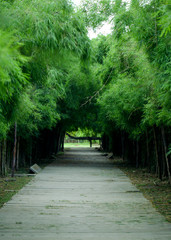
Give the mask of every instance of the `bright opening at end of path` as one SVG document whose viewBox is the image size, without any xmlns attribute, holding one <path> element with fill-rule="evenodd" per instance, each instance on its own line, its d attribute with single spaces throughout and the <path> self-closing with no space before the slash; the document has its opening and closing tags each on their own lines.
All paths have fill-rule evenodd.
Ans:
<svg viewBox="0 0 171 240">
<path fill-rule="evenodd" d="M 110 23 L 106 22 L 105 22 L 102 27 L 98 28 L 95 32 L 93 29 L 89 29 L 88 31 L 88 35 L 90 39 L 96 38 L 99 34 L 105 35 L 105 36 L 111 33 L 112 29 L 111 31 L 111 27 L 112 27 Z M 72 0 L 73 3 L 77 6 L 79 6 L 80 5 L 82 0 Z"/>
</svg>

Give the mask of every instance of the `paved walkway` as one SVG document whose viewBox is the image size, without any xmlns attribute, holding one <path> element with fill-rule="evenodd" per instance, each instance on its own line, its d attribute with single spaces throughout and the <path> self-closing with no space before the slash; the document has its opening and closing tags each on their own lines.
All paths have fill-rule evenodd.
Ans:
<svg viewBox="0 0 171 240">
<path fill-rule="evenodd" d="M 95 149 L 81 148 L 68 151 L 52 164 L 47 167 L 5 205 L 0 211 L 0 239 L 3 240 L 148 240 L 171 240 L 171 224 L 167 223 L 161 215 L 156 212 L 152 206 L 132 184 L 122 171 L 112 165 L 111 161 L 102 156 Z"/>
</svg>

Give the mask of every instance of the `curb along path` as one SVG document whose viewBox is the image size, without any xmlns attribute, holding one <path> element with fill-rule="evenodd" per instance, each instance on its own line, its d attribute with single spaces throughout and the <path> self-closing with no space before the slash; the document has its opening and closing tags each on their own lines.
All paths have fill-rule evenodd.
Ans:
<svg viewBox="0 0 171 240">
<path fill-rule="evenodd" d="M 107 159 L 94 149 L 86 148 L 72 148 L 63 155 L 59 156 L 57 160 L 48 166 L 7 203 L 0 211 L 0 239 L 3 240 L 63 240 L 154 240 L 171 240 L 171 224 L 166 221 L 152 206 L 150 202 L 143 197 L 136 187 L 132 185 L 129 179 L 122 171 L 117 168 Z"/>
</svg>

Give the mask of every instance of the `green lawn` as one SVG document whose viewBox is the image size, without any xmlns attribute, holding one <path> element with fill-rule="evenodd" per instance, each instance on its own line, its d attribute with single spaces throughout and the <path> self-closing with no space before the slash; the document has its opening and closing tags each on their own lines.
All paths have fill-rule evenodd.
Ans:
<svg viewBox="0 0 171 240">
<path fill-rule="evenodd" d="M 64 144 L 64 148 L 80 147 L 90 147 L 90 143 L 88 142 L 84 142 L 80 143 L 66 143 Z M 95 143 L 91 146 L 94 147 L 99 147 L 99 144 Z"/>
</svg>

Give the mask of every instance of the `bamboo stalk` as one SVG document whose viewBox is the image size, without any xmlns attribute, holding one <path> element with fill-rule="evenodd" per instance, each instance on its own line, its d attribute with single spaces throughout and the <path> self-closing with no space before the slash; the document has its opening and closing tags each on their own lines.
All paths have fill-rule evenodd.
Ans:
<svg viewBox="0 0 171 240">
<path fill-rule="evenodd" d="M 20 148 L 20 137 L 18 137 L 17 146 L 17 150 L 16 163 L 16 170 L 20 169 L 19 168 L 19 162 Z"/>
<path fill-rule="evenodd" d="M 156 161 L 156 173 L 159 177 L 160 176 L 159 171 L 160 171 L 159 166 L 159 160 L 158 153 L 157 142 L 156 135 L 154 127 L 153 128 L 154 142 L 155 149 Z"/>
<path fill-rule="evenodd" d="M 167 155 L 167 151 L 166 140 L 164 127 L 161 127 L 162 136 L 164 149 L 165 157 L 167 168 L 168 175 L 170 186 L 171 184 L 171 177 L 169 163 Z"/>
<path fill-rule="evenodd" d="M 147 149 L 146 156 L 146 164 L 143 165 L 146 165 L 147 163 L 148 169 L 149 171 L 149 164 L 150 166 L 149 162 L 150 158 L 149 157 L 150 153 L 149 155 L 149 140 L 148 133 L 146 130 L 146 151 Z"/>
<path fill-rule="evenodd" d="M 139 166 L 139 143 L 137 139 L 136 144 L 136 168 L 140 167 Z"/>
<path fill-rule="evenodd" d="M 15 168 L 16 162 L 16 153 L 17 139 L 17 124 L 15 121 L 15 125 L 14 138 L 14 144 L 13 157 L 12 166 L 12 170 L 11 177 L 14 177 Z"/>
<path fill-rule="evenodd" d="M 0 141 L 0 173 L 2 176 L 2 145 Z"/>
<path fill-rule="evenodd" d="M 4 141 L 2 149 L 2 176 L 5 176 L 6 174 L 6 139 L 4 139 Z"/>
</svg>

